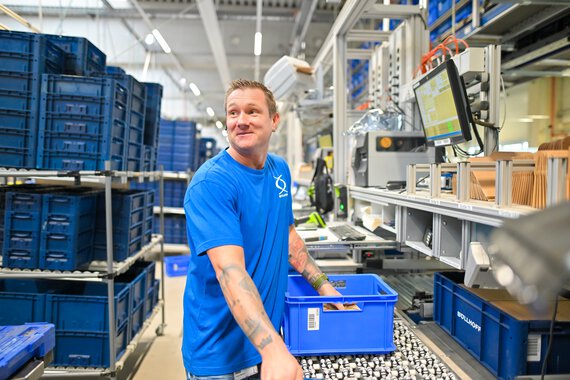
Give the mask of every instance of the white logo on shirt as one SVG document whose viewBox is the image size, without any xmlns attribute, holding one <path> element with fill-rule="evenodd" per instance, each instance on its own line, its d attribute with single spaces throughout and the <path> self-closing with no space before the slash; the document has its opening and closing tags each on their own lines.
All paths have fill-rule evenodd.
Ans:
<svg viewBox="0 0 570 380">
<path fill-rule="evenodd" d="M 282 178 L 281 179 L 282 175 L 277 176 L 279 177 L 274 177 L 276 180 L 275 184 L 276 188 L 280 190 L 279 197 L 279 198 L 286 197 L 288 196 L 288 192 L 286 188 L 286 183 Z"/>
</svg>

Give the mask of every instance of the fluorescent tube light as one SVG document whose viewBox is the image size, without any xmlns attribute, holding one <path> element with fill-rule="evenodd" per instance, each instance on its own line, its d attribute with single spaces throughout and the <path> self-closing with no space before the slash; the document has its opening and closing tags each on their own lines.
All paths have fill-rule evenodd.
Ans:
<svg viewBox="0 0 570 380">
<path fill-rule="evenodd" d="M 164 38 L 163 37 L 158 29 L 154 29 L 152 32 L 153 36 L 154 36 L 161 47 L 166 54 L 170 54 L 172 51 L 171 49 Z"/>
<path fill-rule="evenodd" d="M 197 85 L 193 82 L 192 81 L 189 85 L 189 87 L 195 96 L 200 96 L 201 93 Z"/>
<path fill-rule="evenodd" d="M 208 107 L 207 106 L 206 111 L 210 117 L 214 117 L 215 115 L 215 113 L 212 107 Z"/>
<path fill-rule="evenodd" d="M 254 38 L 254 55 L 257 56 L 261 55 L 262 45 L 262 33 L 260 32 L 256 32 Z"/>
</svg>

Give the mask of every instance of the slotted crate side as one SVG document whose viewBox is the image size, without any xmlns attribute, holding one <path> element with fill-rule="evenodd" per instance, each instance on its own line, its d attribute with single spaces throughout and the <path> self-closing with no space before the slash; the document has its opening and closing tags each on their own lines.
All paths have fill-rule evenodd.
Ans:
<svg viewBox="0 0 570 380">
<path fill-rule="evenodd" d="M 150 285 L 147 285 L 149 275 L 148 274 L 150 267 L 154 268 L 153 262 L 136 261 L 128 271 L 116 277 L 116 283 L 128 283 L 130 287 L 130 311 L 144 303 L 144 300 Z"/>
<path fill-rule="evenodd" d="M 105 73 L 106 55 L 86 38 L 78 37 L 51 35 L 45 35 L 47 39 L 59 47 L 66 52 L 65 61 L 65 73 L 68 74 L 83 76 L 89 76 L 98 73 Z"/>
<path fill-rule="evenodd" d="M 125 152 L 127 148 L 125 140 L 128 132 L 126 103 L 128 98 L 127 90 L 112 79 L 44 75 L 42 81 L 42 94 L 39 144 L 37 166 L 46 169 L 87 170 L 103 170 L 105 161 L 111 161 L 113 170 L 126 170 Z"/>
<path fill-rule="evenodd" d="M 144 144 L 151 146 L 155 146 L 158 144 L 158 140 L 160 124 L 161 102 L 162 102 L 163 88 L 159 83 L 144 83 L 146 90 L 145 117 Z"/>
<path fill-rule="evenodd" d="M 89 367 L 109 367 L 110 363 L 109 346 L 109 332 L 88 332 L 82 331 L 78 332 L 68 331 L 56 331 L 56 345 L 54 354 L 53 365 L 58 366 Z M 129 324 L 127 320 L 122 326 L 117 329 L 116 344 L 116 359 L 120 358 L 125 351 L 128 341 L 128 330 Z"/>
<path fill-rule="evenodd" d="M 38 293 L 38 289 L 35 282 L 7 279 L 0 279 L 0 303 L 3 305 L 0 309 L 0 325 L 6 326 L 9 325 L 21 325 L 28 322 L 45 322 L 45 304 L 46 306 L 45 294 Z"/>
<path fill-rule="evenodd" d="M 55 324 L 58 331 L 82 331 L 107 332 L 109 327 L 108 318 L 107 283 L 84 282 L 86 283 L 59 281 L 55 293 L 46 293 L 46 320 Z M 115 296 L 114 300 L 115 310 L 115 322 L 117 328 L 128 320 L 130 299 L 130 284 L 115 283 Z"/>
<path fill-rule="evenodd" d="M 145 301 L 145 318 L 151 317 L 150 316 L 152 312 L 152 311 L 157 304 L 158 302 L 159 294 L 159 290 L 160 280 L 154 278 L 151 288 L 147 293 L 147 295 Z"/>
</svg>

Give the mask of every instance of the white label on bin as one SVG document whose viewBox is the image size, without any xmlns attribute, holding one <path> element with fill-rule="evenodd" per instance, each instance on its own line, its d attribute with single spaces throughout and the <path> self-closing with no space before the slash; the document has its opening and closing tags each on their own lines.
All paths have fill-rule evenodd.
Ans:
<svg viewBox="0 0 570 380">
<path fill-rule="evenodd" d="M 529 334 L 528 336 L 527 359 L 527 361 L 532 362 L 539 362 L 541 357 L 541 334 Z"/>
<path fill-rule="evenodd" d="M 320 309 L 318 308 L 308 308 L 308 325 L 307 330 L 309 331 L 314 330 L 318 330 L 320 329 L 319 322 L 319 317 Z"/>
</svg>

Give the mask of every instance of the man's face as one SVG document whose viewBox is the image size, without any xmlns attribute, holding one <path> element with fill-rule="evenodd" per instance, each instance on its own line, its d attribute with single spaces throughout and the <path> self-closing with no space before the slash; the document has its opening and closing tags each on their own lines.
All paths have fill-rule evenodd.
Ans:
<svg viewBox="0 0 570 380">
<path fill-rule="evenodd" d="M 226 120 L 228 136 L 230 146 L 244 156 L 263 154 L 267 153 L 270 138 L 272 133 L 276 128 L 279 121 L 279 115 L 277 114 L 270 116 L 267 102 L 264 93 L 261 89 L 253 88 L 245 88 L 235 90 L 228 96 L 227 101 Z"/>
</svg>

